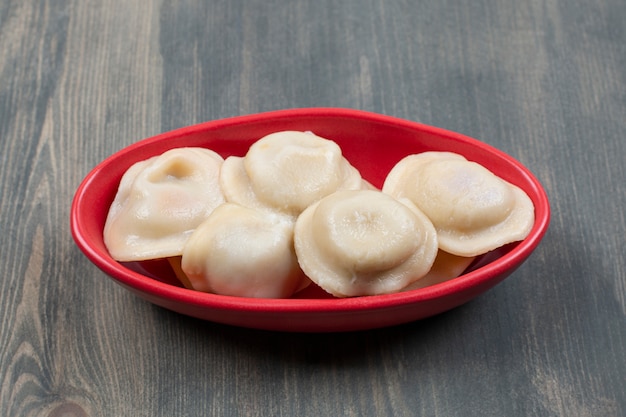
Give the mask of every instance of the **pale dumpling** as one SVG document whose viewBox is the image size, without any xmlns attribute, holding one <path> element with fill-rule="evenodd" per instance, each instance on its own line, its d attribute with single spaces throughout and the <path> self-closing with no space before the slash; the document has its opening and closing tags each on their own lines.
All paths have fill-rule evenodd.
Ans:
<svg viewBox="0 0 626 417">
<path fill-rule="evenodd" d="M 227 158 L 220 180 L 228 201 L 256 208 L 267 208 L 296 216 L 308 206 L 335 191 L 345 189 L 358 189 L 366 186 L 359 172 L 342 155 L 341 149 L 335 142 L 320 137 L 310 132 L 282 131 L 265 136 L 254 143 L 244 157 L 231 157 Z"/>
<path fill-rule="evenodd" d="M 287 298 L 310 282 L 300 270 L 295 254 L 293 244 L 293 219 L 284 215 L 252 209 L 232 203 L 225 203 L 216 209 L 207 220 L 198 227 L 187 242 L 183 251 L 181 267 L 193 289 L 223 295 L 260 298 Z"/>
<path fill-rule="evenodd" d="M 397 198 L 407 198 L 417 205 L 430 219 L 437 230 L 440 249 L 455 255 L 469 257 L 482 254 L 511 242 L 522 240 L 529 234 L 534 222 L 534 207 L 532 202 L 524 191 L 497 176 L 478 163 L 469 161 L 462 156 L 454 153 L 433 151 L 408 156 L 397 163 L 388 175 L 383 186 L 383 191 Z"/>
<path fill-rule="evenodd" d="M 244 158 L 237 156 L 228 156 L 225 160 L 220 173 L 220 182 L 226 201 L 251 208 L 262 209 L 272 209 L 261 202 L 256 196 L 247 173 L 243 164 Z"/>
<path fill-rule="evenodd" d="M 184 244 L 195 228 L 206 219 L 213 210 L 225 200 L 219 184 L 219 172 L 224 159 L 212 150 L 188 147 L 169 150 L 158 156 L 136 163 L 123 176 L 108 214 L 104 229 L 104 242 L 112 257 L 119 261 L 135 261 L 181 256 Z"/>
<path fill-rule="evenodd" d="M 375 190 L 350 190 L 333 193 L 307 208 L 297 219 L 294 238 L 297 257 L 302 269 L 312 281 L 329 293 L 339 297 L 374 295 L 397 292 L 422 277 L 430 270 L 438 250 L 436 232 L 431 222 L 414 204 L 407 200 L 399 200 Z"/>
<path fill-rule="evenodd" d="M 430 286 L 447 281 L 460 276 L 471 264 L 477 257 L 462 257 L 457 255 L 453 255 L 444 251 L 439 250 L 432 266 L 428 273 L 423 277 L 403 289 L 403 291 L 413 290 Z"/>
</svg>

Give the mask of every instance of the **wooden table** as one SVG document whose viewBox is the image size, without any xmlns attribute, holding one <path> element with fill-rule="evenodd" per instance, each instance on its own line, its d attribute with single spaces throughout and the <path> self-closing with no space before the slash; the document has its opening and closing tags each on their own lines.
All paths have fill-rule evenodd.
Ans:
<svg viewBox="0 0 626 417">
<path fill-rule="evenodd" d="M 623 0 L 519 1 L 492 0 L 423 2 L 402 0 L 184 1 L 0 1 L 0 416 L 545 416 L 626 416 L 626 4 Z M 80 180 L 103 158 L 140 139 L 202 121 L 277 109 L 314 106 L 348 107 L 382 113 L 434 125 L 475 137 L 514 156 L 534 172 L 547 189 L 553 210 L 551 226 L 539 249 L 513 276 L 474 301 L 434 318 L 386 329 L 344 334 L 284 334 L 230 327 L 188 318 L 151 305 L 126 291 L 93 266 L 74 245 L 69 228 L 69 205 Z"/>
</svg>

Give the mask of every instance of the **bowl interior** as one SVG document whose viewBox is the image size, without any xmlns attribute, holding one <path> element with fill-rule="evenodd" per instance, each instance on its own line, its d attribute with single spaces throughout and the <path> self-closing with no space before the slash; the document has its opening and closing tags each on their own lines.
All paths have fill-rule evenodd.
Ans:
<svg viewBox="0 0 626 417">
<path fill-rule="evenodd" d="M 72 232 L 77 244 L 92 262 L 123 285 L 156 303 L 175 309 L 174 304 L 190 303 L 199 308 L 238 308 L 254 310 L 265 309 L 303 309 L 307 311 L 337 309 L 350 310 L 417 302 L 423 299 L 432 299 L 450 296 L 456 300 L 443 304 L 447 309 L 496 284 L 525 260 L 543 237 L 549 221 L 549 207 L 545 193 L 536 178 L 516 160 L 486 144 L 456 133 L 396 118 L 353 110 L 337 109 L 296 109 L 265 113 L 209 122 L 169 132 L 136 143 L 118 152 L 101 163 L 89 173 L 77 191 L 72 207 Z M 181 287 L 166 262 L 158 261 L 120 264 L 110 257 L 104 244 L 102 233 L 109 207 L 114 198 L 121 177 L 132 164 L 176 147 L 197 146 L 209 148 L 226 157 L 232 155 L 243 156 L 252 143 L 265 135 L 282 130 L 311 131 L 338 143 L 347 159 L 361 172 L 362 176 L 376 186 L 381 187 L 388 172 L 403 156 L 433 150 L 455 152 L 483 165 L 499 176 L 523 189 L 535 204 L 535 224 L 528 238 L 521 242 L 508 245 L 477 259 L 462 276 L 436 286 L 407 292 L 407 294 L 363 297 L 358 301 L 333 299 L 322 291 L 314 288 L 287 300 L 236 299 L 191 291 Z M 456 292 L 469 291 L 470 296 L 454 297 Z M 323 304 L 308 303 L 319 299 Z"/>
</svg>

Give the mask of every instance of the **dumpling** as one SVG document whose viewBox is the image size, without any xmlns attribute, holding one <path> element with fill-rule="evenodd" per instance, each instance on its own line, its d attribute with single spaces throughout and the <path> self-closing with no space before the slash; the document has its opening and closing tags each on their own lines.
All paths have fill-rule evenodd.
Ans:
<svg viewBox="0 0 626 417">
<path fill-rule="evenodd" d="M 219 172 L 224 159 L 218 154 L 205 148 L 177 148 L 133 165 L 123 176 L 107 217 L 104 229 L 104 242 L 112 257 L 119 261 L 136 261 L 169 257 L 181 255 L 184 244 L 195 228 L 207 218 L 213 209 L 225 201 L 219 182 Z"/>
<path fill-rule="evenodd" d="M 349 190 L 335 192 L 307 208 L 298 218 L 296 222 L 294 238 L 296 254 L 301 267 L 310 279 L 327 292 L 339 297 L 373 295 L 397 292 L 425 275 L 430 269 L 437 253 L 437 238 L 435 229 L 429 220 L 414 204 L 407 200 L 400 201 L 379 191 L 369 190 Z"/>
<path fill-rule="evenodd" d="M 360 174 L 342 155 L 341 150 L 335 142 L 317 136 L 310 132 L 282 131 L 265 136 L 251 145 L 245 157 L 231 157 L 227 158 L 220 180 L 228 201 L 251 207 L 272 209 L 296 216 L 311 204 L 333 192 L 344 189 L 358 189 L 366 186 Z"/>
<path fill-rule="evenodd" d="M 296 259 L 293 244 L 293 220 L 287 216 L 245 207 L 232 203 L 225 203 L 216 209 L 207 220 L 198 227 L 187 242 L 183 251 L 181 267 L 193 289 L 223 295 L 262 298 L 287 298 L 310 282 L 303 274 Z"/>
<path fill-rule="evenodd" d="M 260 209 L 272 209 L 264 204 L 257 198 L 243 163 L 244 158 L 237 156 L 228 156 L 225 160 L 220 173 L 220 182 L 226 201 L 251 208 Z"/>
<path fill-rule="evenodd" d="M 529 234 L 534 222 L 534 205 L 525 192 L 518 187 L 505 181 L 478 163 L 469 161 L 460 155 L 448 152 L 427 152 L 408 156 L 397 163 L 388 175 L 383 186 L 383 191 L 397 198 L 407 198 L 417 205 L 430 219 L 437 230 L 440 249 L 455 255 L 470 257 L 482 254 L 511 242 L 522 240 Z"/>
<path fill-rule="evenodd" d="M 413 290 L 430 286 L 453 279 L 460 276 L 477 257 L 463 257 L 451 254 L 441 250 L 439 250 L 432 266 L 428 273 L 423 277 L 403 289 L 403 291 Z"/>
</svg>

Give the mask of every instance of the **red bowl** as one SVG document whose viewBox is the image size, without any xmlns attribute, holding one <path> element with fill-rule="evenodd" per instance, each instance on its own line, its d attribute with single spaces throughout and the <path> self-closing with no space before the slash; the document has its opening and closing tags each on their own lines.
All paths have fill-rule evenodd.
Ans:
<svg viewBox="0 0 626 417">
<path fill-rule="evenodd" d="M 245 327 L 281 331 L 321 332 L 361 330 L 400 324 L 435 315 L 465 303 L 502 281 L 524 262 L 537 246 L 548 228 L 550 211 L 546 193 L 536 178 L 516 160 L 491 146 L 457 133 L 397 118 L 355 110 L 328 108 L 284 110 L 212 121 L 168 132 L 136 143 L 110 156 L 91 171 L 78 188 L 71 207 L 71 231 L 77 245 L 94 264 L 124 287 L 156 305 L 187 315 L 215 322 Z M 259 299 L 216 295 L 189 290 L 180 285 L 165 262 L 119 263 L 110 256 L 103 242 L 103 228 L 109 207 L 115 195 L 122 175 L 133 164 L 175 147 L 194 146 L 210 148 L 224 156 L 235 155 L 243 156 L 252 143 L 267 134 L 283 130 L 311 131 L 338 143 L 347 159 L 374 185 L 380 187 L 391 168 L 404 156 L 431 150 L 455 152 L 483 165 L 499 176 L 523 189 L 533 201 L 535 209 L 535 223 L 528 237 L 523 241 L 508 245 L 480 257 L 460 277 L 430 287 L 388 295 L 335 299 L 314 288 L 289 299 Z"/>
</svg>

